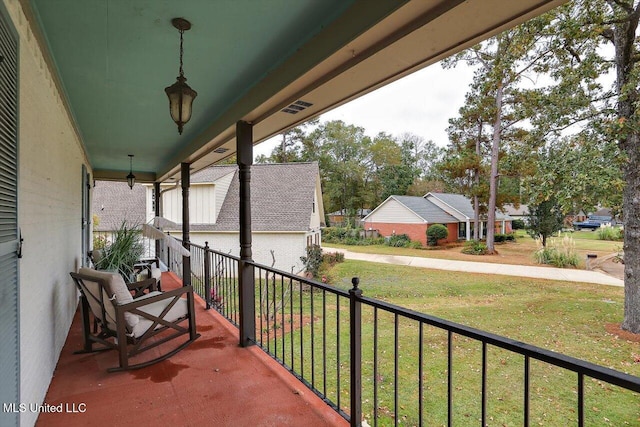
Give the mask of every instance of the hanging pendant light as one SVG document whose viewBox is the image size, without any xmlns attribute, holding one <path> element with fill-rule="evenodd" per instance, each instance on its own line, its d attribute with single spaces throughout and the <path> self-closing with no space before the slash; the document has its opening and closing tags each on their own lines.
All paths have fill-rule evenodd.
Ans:
<svg viewBox="0 0 640 427">
<path fill-rule="evenodd" d="M 135 176 L 132 172 L 132 159 L 134 155 L 130 154 L 129 153 L 130 163 L 130 172 L 126 177 L 128 185 L 130 188 L 132 190 L 135 183 Z"/>
<path fill-rule="evenodd" d="M 198 94 L 186 84 L 186 79 L 183 72 L 183 33 L 191 28 L 191 23 L 183 18 L 174 18 L 172 21 L 173 26 L 179 30 L 180 36 L 180 60 L 179 75 L 176 82 L 172 85 L 166 88 L 165 91 L 169 99 L 170 107 L 170 113 L 172 118 L 178 127 L 179 134 L 182 134 L 183 127 L 190 119 L 192 111 L 192 102 Z"/>
</svg>

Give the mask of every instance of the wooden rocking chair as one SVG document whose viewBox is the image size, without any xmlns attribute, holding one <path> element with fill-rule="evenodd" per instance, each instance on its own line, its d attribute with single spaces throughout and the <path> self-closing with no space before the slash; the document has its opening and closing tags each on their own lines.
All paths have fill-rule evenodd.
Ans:
<svg viewBox="0 0 640 427">
<path fill-rule="evenodd" d="M 108 368 L 108 372 L 138 369 L 169 358 L 190 344 L 200 336 L 196 331 L 193 292 L 193 288 L 189 286 L 166 292 L 155 291 L 156 282 L 153 278 L 127 285 L 119 274 L 86 268 L 81 268 L 78 273 L 70 273 L 81 294 L 81 310 L 83 326 L 84 349 L 75 353 L 87 353 L 115 349 L 119 354 L 119 367 Z M 182 336 L 186 336 L 186 340 L 159 356 L 133 364 L 129 363 L 132 357 Z M 90 330 L 90 312 L 95 319 L 94 330 Z M 94 344 L 100 344 L 94 350 Z M 100 327 L 98 331 L 95 324 Z"/>
</svg>

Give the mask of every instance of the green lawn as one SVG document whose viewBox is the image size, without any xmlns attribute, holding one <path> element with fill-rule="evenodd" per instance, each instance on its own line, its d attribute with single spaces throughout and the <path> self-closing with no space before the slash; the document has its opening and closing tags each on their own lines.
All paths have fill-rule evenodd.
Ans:
<svg viewBox="0 0 640 427">
<path fill-rule="evenodd" d="M 347 261 L 337 265 L 329 272 L 334 285 L 345 290 L 350 288 L 350 278 L 358 275 L 364 295 L 552 350 L 635 375 L 640 377 L 640 344 L 619 339 L 605 331 L 605 324 L 621 322 L 624 296 L 622 288 L 585 284 L 430 270 L 401 266 Z M 447 332 L 426 326 L 420 338 L 418 322 L 400 318 L 398 322 L 398 355 L 394 351 L 395 334 L 393 316 L 378 309 L 377 394 L 379 425 L 393 425 L 395 415 L 401 425 L 416 425 L 418 421 L 418 349 L 421 341 L 423 346 L 424 414 L 425 426 L 447 425 Z M 348 300 L 331 295 L 294 289 L 291 298 L 295 318 L 301 311 L 306 319 L 302 328 L 292 326 L 289 316 L 285 316 L 276 351 L 279 357 L 333 401 L 347 409 L 349 394 Z M 576 374 L 531 360 L 531 425 L 576 425 Z M 523 357 L 489 346 L 488 353 L 488 384 L 487 405 L 490 425 L 522 425 Z M 454 426 L 478 426 L 480 415 L 481 344 L 461 336 L 453 335 Z M 587 425 L 640 425 L 640 396 L 616 388 L 591 379 L 585 379 Z M 363 413 L 369 424 L 373 424 L 374 310 L 363 306 Z M 397 355 L 398 407 L 393 396 Z M 272 335 L 268 343 L 274 353 L 275 341 Z M 325 341 L 321 340 L 323 330 L 327 330 Z"/>
<path fill-rule="evenodd" d="M 534 262 L 533 254 L 537 248 L 535 241 L 521 229 L 516 232 L 516 242 L 508 242 L 496 245 L 497 254 L 480 256 L 461 254 L 462 243 L 448 247 L 426 248 L 419 249 L 399 248 L 382 245 L 362 246 L 357 246 L 329 243 L 322 243 L 326 251 L 331 251 L 334 247 L 354 252 L 412 256 L 433 258 L 522 265 L 539 265 Z M 587 254 L 596 254 L 600 259 L 609 255 L 615 254 L 621 251 L 623 243 L 621 242 L 599 240 L 596 232 L 588 231 L 566 233 L 572 237 L 577 251 L 581 260 L 585 259 Z"/>
</svg>

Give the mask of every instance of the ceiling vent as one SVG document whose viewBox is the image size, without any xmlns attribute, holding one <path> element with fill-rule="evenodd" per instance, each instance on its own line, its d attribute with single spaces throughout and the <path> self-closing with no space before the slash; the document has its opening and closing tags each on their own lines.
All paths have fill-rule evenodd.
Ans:
<svg viewBox="0 0 640 427">
<path fill-rule="evenodd" d="M 220 147 L 212 151 L 215 153 L 221 154 L 227 152 L 229 149 L 222 147 Z"/>
<path fill-rule="evenodd" d="M 291 114 L 296 114 L 299 112 L 304 110 L 314 104 L 300 100 L 298 100 L 280 111 Z"/>
</svg>

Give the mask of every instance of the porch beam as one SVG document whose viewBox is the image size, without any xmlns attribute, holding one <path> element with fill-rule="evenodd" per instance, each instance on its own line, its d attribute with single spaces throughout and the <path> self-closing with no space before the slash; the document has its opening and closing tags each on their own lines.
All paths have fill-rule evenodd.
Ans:
<svg viewBox="0 0 640 427">
<path fill-rule="evenodd" d="M 182 239 L 184 248 L 190 251 L 190 235 L 189 231 L 190 227 L 189 202 L 190 174 L 190 163 L 181 163 L 181 177 L 182 199 Z M 187 256 L 183 256 L 182 274 L 183 276 L 183 286 L 189 286 L 191 283 L 191 263 L 190 265 L 191 258 Z"/>
<path fill-rule="evenodd" d="M 239 282 L 240 318 L 239 322 L 240 338 L 240 346 L 247 347 L 255 344 L 255 281 L 254 266 L 248 263 L 252 260 L 251 205 L 250 191 L 251 167 L 253 160 L 253 124 L 243 121 L 238 121 L 236 125 L 237 159 L 239 170 L 239 194 L 240 198 L 239 205 L 239 237 L 240 243 Z"/>
</svg>

